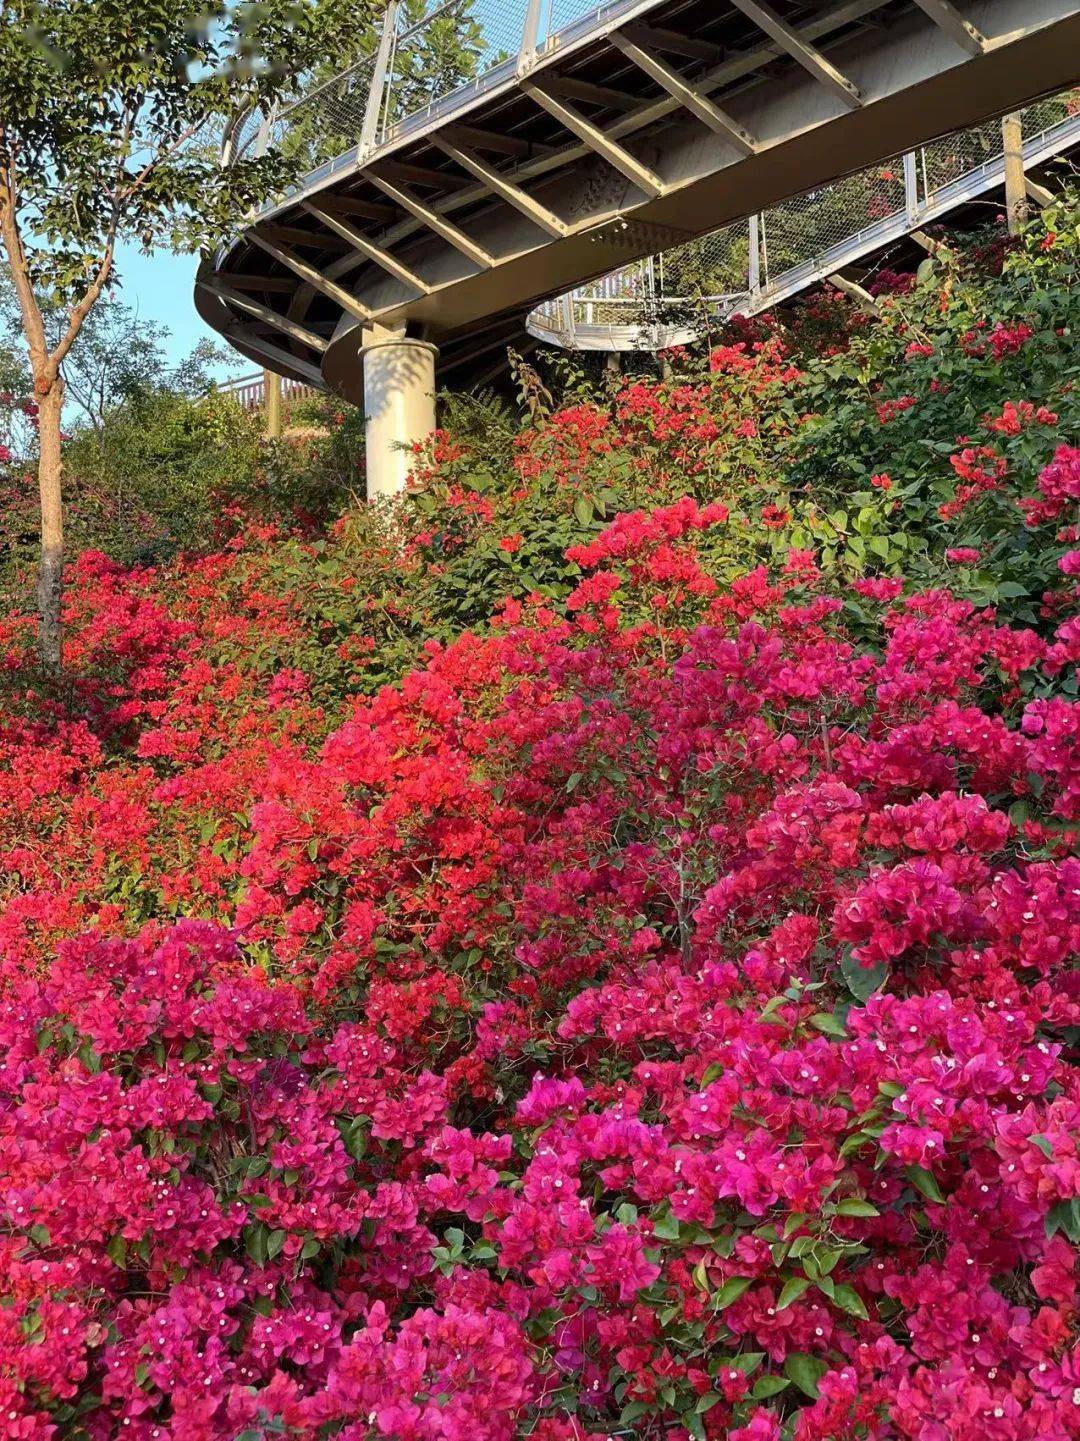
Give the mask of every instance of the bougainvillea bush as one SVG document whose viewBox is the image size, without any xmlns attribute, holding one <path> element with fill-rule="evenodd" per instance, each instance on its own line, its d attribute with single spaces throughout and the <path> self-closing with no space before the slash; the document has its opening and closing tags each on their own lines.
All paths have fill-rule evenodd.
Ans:
<svg viewBox="0 0 1080 1441">
<path fill-rule="evenodd" d="M 0 1414 L 3 1436 L 81 1441 L 306 1441 L 701 1440 L 1059 1441 L 1079 1437 L 1080 985 L 1080 706 L 1074 696 L 1080 636 L 1080 452 L 1037 394 L 1003 394 L 993 408 L 1031 403 L 1030 457 L 994 495 L 1032 552 L 1034 622 L 882 567 L 827 566 L 822 545 L 794 545 L 763 494 L 736 512 L 687 467 L 686 495 L 617 510 L 635 450 L 603 451 L 562 483 L 585 496 L 602 470 L 612 516 L 581 506 L 558 584 L 506 598 L 476 630 L 430 644 L 395 685 L 371 690 L 384 634 L 410 621 L 407 583 L 374 619 L 365 571 L 344 575 L 344 538 L 286 540 L 253 524 L 220 553 L 130 572 L 91 552 L 74 565 L 65 692 L 38 694 L 21 667 L 30 622 L 5 622 L 7 692 L 0 741 Z M 443 533 L 465 554 L 485 555 L 505 502 L 496 490 L 488 517 L 447 475 L 460 460 L 447 437 L 418 473 L 428 542 L 399 517 L 406 580 Z M 768 351 L 715 358 L 739 427 L 763 367 L 788 363 L 769 340 Z M 572 421 L 524 434 L 518 449 L 555 471 Z M 779 375 L 756 398 L 764 426 L 795 379 Z M 642 393 L 661 428 L 682 406 L 662 386 Z M 763 564 L 744 523 L 749 512 L 771 547 Z M 504 527 L 497 549 L 512 563 L 525 542 Z"/>
</svg>

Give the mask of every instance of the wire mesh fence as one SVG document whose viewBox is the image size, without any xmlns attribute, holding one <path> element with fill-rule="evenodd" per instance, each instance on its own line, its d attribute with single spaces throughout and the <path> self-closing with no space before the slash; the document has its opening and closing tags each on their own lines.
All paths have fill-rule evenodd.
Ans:
<svg viewBox="0 0 1080 1441">
<path fill-rule="evenodd" d="M 844 263 L 843 250 L 862 248 L 875 237 L 886 239 L 908 228 L 935 205 L 963 195 L 965 182 L 999 179 L 1003 148 L 1000 120 L 943 137 L 913 152 L 788 199 L 753 217 L 742 219 L 646 262 L 614 272 L 603 298 L 610 312 L 618 312 L 618 323 L 644 336 L 648 326 L 676 324 L 692 308 L 714 312 L 738 304 L 766 302 L 797 280 L 834 272 Z M 1022 112 L 1022 130 L 1027 151 L 1044 142 L 1080 138 L 1080 90 L 1071 90 L 1035 103 Z M 595 285 L 573 292 L 568 306 L 561 299 L 547 302 L 536 312 L 546 333 L 557 332 L 561 323 L 588 326 L 589 301 L 596 296 Z"/>
<path fill-rule="evenodd" d="M 523 31 L 524 7 L 518 3 L 501 3 L 497 0 L 445 0 L 440 5 L 422 2 L 399 6 L 387 76 L 382 133 L 388 133 L 407 119 L 481 80 L 493 68 L 518 56 Z"/>
<path fill-rule="evenodd" d="M 368 56 L 342 73 L 321 84 L 300 100 L 282 110 L 269 124 L 266 131 L 266 144 L 271 145 L 296 163 L 297 172 L 304 175 L 333 169 L 334 165 L 356 149 L 363 126 L 375 68 L 374 57 Z"/>
<path fill-rule="evenodd" d="M 494 72 L 517 65 L 522 54 L 557 45 L 561 33 L 603 8 L 591 0 L 541 0 L 535 11 L 528 0 L 399 0 L 386 11 L 385 66 L 381 74 L 376 49 L 381 37 L 373 36 L 371 52 L 341 73 L 302 87 L 305 92 L 267 119 L 254 111 L 235 127 L 229 152 L 233 160 L 250 157 L 272 146 L 297 160 L 299 174 L 322 176 L 348 161 L 363 138 L 374 144 L 390 138 L 401 127 L 447 99 L 480 87 Z M 535 22 L 535 35 L 525 34 Z"/>
</svg>

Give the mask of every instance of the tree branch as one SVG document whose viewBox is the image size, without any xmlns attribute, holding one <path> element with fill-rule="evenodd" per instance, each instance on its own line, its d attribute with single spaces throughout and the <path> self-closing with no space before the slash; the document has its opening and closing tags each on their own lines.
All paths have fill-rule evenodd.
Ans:
<svg viewBox="0 0 1080 1441">
<path fill-rule="evenodd" d="M 49 355 L 43 318 L 33 287 L 17 217 L 17 183 L 14 157 L 9 151 L 6 163 L 0 173 L 0 233 L 8 259 L 17 300 L 21 315 L 35 381 L 43 376 L 48 368 Z M 5 137 L 0 128 L 0 144 Z"/>
</svg>

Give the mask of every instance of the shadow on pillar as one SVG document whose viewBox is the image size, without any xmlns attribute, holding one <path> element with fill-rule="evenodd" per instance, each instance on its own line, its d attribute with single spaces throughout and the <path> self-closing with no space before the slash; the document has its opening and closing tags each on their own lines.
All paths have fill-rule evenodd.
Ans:
<svg viewBox="0 0 1080 1441">
<path fill-rule="evenodd" d="M 435 429 L 435 366 L 438 350 L 431 342 L 381 332 L 366 338 L 360 353 L 363 367 L 367 493 L 368 500 L 400 493 L 414 464 L 414 450 Z"/>
</svg>

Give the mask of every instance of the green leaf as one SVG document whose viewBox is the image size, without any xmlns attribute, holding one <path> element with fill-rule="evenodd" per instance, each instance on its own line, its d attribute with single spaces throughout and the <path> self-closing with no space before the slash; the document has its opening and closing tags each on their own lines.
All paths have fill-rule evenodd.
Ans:
<svg viewBox="0 0 1080 1441">
<path fill-rule="evenodd" d="M 745 1374 L 750 1374 L 760 1366 L 765 1356 L 765 1352 L 745 1352 L 726 1360 L 722 1363 Z"/>
<path fill-rule="evenodd" d="M 585 496 L 578 496 L 575 500 L 573 509 L 575 517 L 581 526 L 588 526 L 592 520 L 594 512 L 593 502 Z"/>
<path fill-rule="evenodd" d="M 680 1223 L 670 1212 L 653 1220 L 652 1225 L 653 1235 L 658 1239 L 675 1241 L 679 1239 Z"/>
<path fill-rule="evenodd" d="M 876 1217 L 881 1214 L 874 1205 L 862 1199 L 849 1197 L 838 1203 L 835 1210 L 838 1215 L 853 1217 Z"/>
<path fill-rule="evenodd" d="M 269 1233 L 266 1244 L 267 1256 L 269 1260 L 273 1260 L 281 1251 L 284 1245 L 287 1235 L 286 1231 L 279 1229 L 275 1229 Z"/>
<path fill-rule="evenodd" d="M 865 1002 L 872 994 L 882 986 L 888 977 L 888 967 L 883 963 L 870 967 L 864 967 L 849 951 L 840 962 L 840 969 L 851 993 L 861 1002 Z"/>
<path fill-rule="evenodd" d="M 776 1307 L 777 1311 L 785 1309 L 805 1293 L 811 1283 L 807 1277 L 793 1277 L 786 1281 L 783 1287 Z"/>
<path fill-rule="evenodd" d="M 1058 1230 L 1062 1230 L 1073 1242 L 1080 1241 L 1080 1198 L 1073 1198 L 1067 1201 L 1060 1202 L 1049 1211 L 1045 1221 L 1045 1232 L 1051 1239 Z"/>
<path fill-rule="evenodd" d="M 778 1394 L 789 1386 L 790 1381 L 783 1377 L 772 1375 L 767 1375 L 758 1379 L 750 1392 L 751 1400 L 765 1400 Z"/>
<path fill-rule="evenodd" d="M 909 1182 L 924 1196 L 929 1200 L 937 1204 L 944 1204 L 945 1199 L 933 1175 L 924 1168 L 916 1165 L 910 1165 L 905 1168 L 905 1174 Z"/>
<path fill-rule="evenodd" d="M 862 1299 L 851 1286 L 837 1282 L 834 1286 L 832 1300 L 846 1313 L 863 1320 L 869 1320 L 868 1313 Z"/>
<path fill-rule="evenodd" d="M 814 1400 L 818 1399 L 818 1381 L 830 1369 L 826 1363 L 806 1353 L 792 1352 L 786 1358 L 784 1364 L 784 1375 L 791 1381 L 806 1395 Z"/>
<path fill-rule="evenodd" d="M 255 1224 L 245 1228 L 244 1235 L 244 1243 L 246 1252 L 255 1264 L 261 1266 L 265 1264 L 267 1259 L 267 1230 L 262 1224 Z"/>
<path fill-rule="evenodd" d="M 717 1293 L 714 1302 L 714 1309 L 721 1310 L 732 1304 L 739 1299 L 752 1283 L 752 1277 L 734 1277 L 726 1281 Z"/>
<path fill-rule="evenodd" d="M 810 1017 L 810 1024 L 823 1033 L 844 1040 L 848 1039 L 848 1034 L 840 1018 L 831 1012 L 819 1012 Z"/>
</svg>

